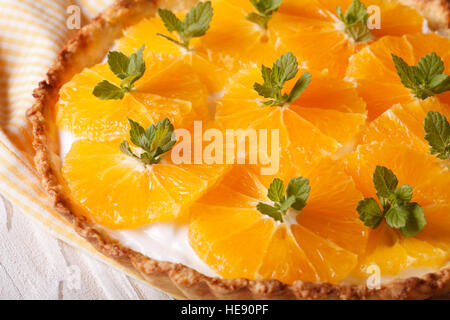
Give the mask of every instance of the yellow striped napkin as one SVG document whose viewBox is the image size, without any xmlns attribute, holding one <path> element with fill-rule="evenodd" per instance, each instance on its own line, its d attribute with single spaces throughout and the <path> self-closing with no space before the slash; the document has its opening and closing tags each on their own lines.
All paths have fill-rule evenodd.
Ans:
<svg viewBox="0 0 450 320">
<path fill-rule="evenodd" d="M 83 16 L 81 21 L 87 21 L 110 4 L 114 0 L 0 0 L 0 111 L 0 195 L 4 196 L 23 212 L 29 214 L 45 226 L 57 237 L 65 241 L 82 247 L 99 256 L 104 260 L 120 268 L 117 264 L 99 254 L 74 232 L 57 214 L 51 207 L 35 173 L 25 112 L 33 103 L 32 91 L 37 87 L 39 81 L 43 80 L 58 52 L 65 43 L 77 30 L 68 30 L 67 21 L 73 11 L 73 5 L 77 5 Z"/>
</svg>

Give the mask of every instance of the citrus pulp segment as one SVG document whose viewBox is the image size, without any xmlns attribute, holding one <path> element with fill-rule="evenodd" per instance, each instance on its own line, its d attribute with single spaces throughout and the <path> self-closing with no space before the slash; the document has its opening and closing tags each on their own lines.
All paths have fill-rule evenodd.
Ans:
<svg viewBox="0 0 450 320">
<path fill-rule="evenodd" d="M 369 119 L 373 120 L 393 105 L 399 103 L 407 103 L 416 100 L 411 91 L 402 84 L 395 68 L 391 53 L 404 59 L 409 65 L 415 65 L 419 61 L 421 57 L 434 52 L 443 60 L 447 74 L 450 69 L 450 39 L 439 36 L 435 34 L 415 34 L 413 35 L 405 35 L 401 37 L 384 37 L 373 43 L 356 54 L 351 58 L 347 72 L 347 77 L 354 79 L 357 83 L 358 92 L 364 99 L 367 103 L 367 107 L 369 114 Z M 450 104 L 450 92 L 436 95 L 439 100 L 446 104 Z"/>
<path fill-rule="evenodd" d="M 113 229 L 136 228 L 158 221 L 171 221 L 176 220 L 183 221 L 186 208 L 210 188 L 220 177 L 224 172 L 225 166 L 174 165 L 170 160 L 170 156 L 166 156 L 160 163 L 149 166 L 145 166 L 138 160 L 122 153 L 119 149 L 120 140 L 105 142 L 99 142 L 87 140 L 79 140 L 74 142 L 71 149 L 65 158 L 62 171 L 73 201 L 86 210 L 81 214 L 87 214 L 100 224 Z"/>
<path fill-rule="evenodd" d="M 267 191 L 269 183 L 265 182 L 257 167 L 244 165 L 234 166 L 230 172 L 226 174 L 220 184 L 202 197 L 191 209 L 190 242 L 197 254 L 222 276 L 229 278 L 244 277 L 257 278 L 272 278 L 291 283 L 296 280 L 337 282 L 346 277 L 357 264 L 358 254 L 364 252 L 368 234 L 367 229 L 359 220 L 354 208 L 362 196 L 356 189 L 350 177 L 346 175 L 341 162 L 325 158 L 317 165 L 302 173 L 293 165 L 290 172 L 279 176 L 287 184 L 290 178 L 300 175 L 310 179 L 311 191 L 306 207 L 299 212 L 296 219 L 290 223 L 280 223 L 260 213 L 255 209 L 258 202 L 268 202 Z M 341 210 L 332 210 L 338 206 Z"/>
<path fill-rule="evenodd" d="M 126 54 L 130 54 L 137 51 L 144 43 L 147 46 L 146 55 L 154 55 L 163 57 L 163 60 L 167 56 L 181 61 L 189 65 L 193 68 L 189 75 L 198 76 L 207 87 L 210 93 L 220 91 L 227 77 L 227 73 L 223 66 L 227 64 L 226 60 L 222 63 L 219 61 L 213 61 L 211 56 L 199 49 L 200 40 L 197 38 L 192 39 L 191 44 L 192 50 L 188 50 L 156 34 L 162 34 L 172 36 L 176 38 L 176 34 L 170 34 L 159 17 L 144 19 L 144 20 L 126 29 L 122 38 L 118 40 L 116 45 L 118 50 Z"/>
<path fill-rule="evenodd" d="M 125 95 L 122 100 L 101 100 L 93 95 L 93 89 L 99 82 L 106 80 L 118 86 L 120 85 L 119 79 L 110 71 L 107 64 L 97 65 L 78 74 L 69 82 L 63 86 L 60 92 L 60 98 L 56 105 L 57 111 L 57 120 L 60 127 L 71 132 L 74 136 L 98 140 L 107 140 L 125 136 L 129 130 L 127 117 L 137 121 L 145 127 L 167 117 L 176 126 L 190 126 L 193 119 L 205 119 L 209 118 L 207 103 L 207 89 L 195 74 L 190 74 L 191 68 L 185 64 L 173 59 L 162 60 L 156 58 L 146 61 L 147 67 L 144 77 L 137 81 L 134 89 Z M 168 81 L 175 78 L 180 82 Z"/>
<path fill-rule="evenodd" d="M 344 76 L 348 64 L 349 58 L 367 45 L 368 43 L 356 42 L 345 33 L 344 26 L 336 12 L 337 5 L 341 5 L 343 12 L 349 7 L 351 1 L 291 1 L 284 1 L 278 13 L 274 15 L 272 24 L 274 33 L 281 39 L 280 50 L 290 50 L 302 61 L 306 61 L 306 66 L 313 69 L 322 70 L 326 69 L 330 74 L 340 77 Z M 414 34 L 422 31 L 422 24 L 423 18 L 413 9 L 396 2 L 380 0 L 362 1 L 366 6 L 375 5 L 379 10 L 381 16 L 375 17 L 371 11 L 372 18 L 368 22 L 374 22 L 377 18 L 380 25 L 369 28 L 374 40 L 387 35 L 400 36 L 406 34 Z"/>
</svg>

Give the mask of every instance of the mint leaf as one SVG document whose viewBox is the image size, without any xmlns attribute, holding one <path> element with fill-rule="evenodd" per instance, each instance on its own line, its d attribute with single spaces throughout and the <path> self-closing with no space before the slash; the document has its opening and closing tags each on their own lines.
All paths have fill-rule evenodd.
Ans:
<svg viewBox="0 0 450 320">
<path fill-rule="evenodd" d="M 366 198 L 359 201 L 356 209 L 359 215 L 359 219 L 367 226 L 376 229 L 383 219 L 383 214 L 378 204 L 375 199 L 371 198 Z"/>
<path fill-rule="evenodd" d="M 282 180 L 278 178 L 275 178 L 272 182 L 268 190 L 268 198 L 274 202 L 281 202 L 284 198 L 284 184 Z"/>
<path fill-rule="evenodd" d="M 345 28 L 344 29 L 345 33 L 349 36 L 356 42 L 367 42 L 373 39 L 371 32 L 367 25 L 369 17 L 365 5 L 358 0 L 353 0 L 344 15 L 342 9 L 338 4 L 336 11 L 338 16 L 344 24 Z"/>
<path fill-rule="evenodd" d="M 141 78 L 145 72 L 146 66 L 143 57 L 143 52 L 146 46 L 142 46 L 136 53 L 134 53 L 129 57 L 120 52 L 112 51 L 108 53 L 108 64 L 111 70 L 118 78 L 122 80 L 120 87 L 118 87 L 106 80 L 103 81 L 97 84 L 92 93 L 101 100 L 123 99 L 125 93 L 131 91 L 135 82 Z"/>
<path fill-rule="evenodd" d="M 385 167 L 377 166 L 373 175 L 373 181 L 377 194 L 378 200 L 382 205 L 381 209 L 374 198 L 366 198 L 360 201 L 356 208 L 359 214 L 359 219 L 367 226 L 376 229 L 385 218 L 389 226 L 400 230 L 404 236 L 414 236 L 422 230 L 426 223 L 425 216 L 422 209 L 419 204 L 410 202 L 413 195 L 413 187 L 408 185 L 402 185 L 397 188 L 398 182 L 397 178 L 393 172 Z"/>
<path fill-rule="evenodd" d="M 298 71 L 298 64 L 297 59 L 291 52 L 287 52 L 287 53 L 283 55 L 277 60 L 275 62 L 273 66 L 273 74 L 272 78 L 277 84 L 281 85 L 285 82 L 295 77 Z"/>
<path fill-rule="evenodd" d="M 106 80 L 103 80 L 103 81 L 97 84 L 93 91 L 94 96 L 98 97 L 101 100 L 114 100 L 123 99 L 124 95 L 124 93 L 122 89 L 118 87 Z"/>
<path fill-rule="evenodd" d="M 116 51 L 110 51 L 108 54 L 108 64 L 110 68 L 110 69 L 118 78 L 123 79 L 127 77 L 128 75 L 128 71 L 129 59 L 127 56 L 120 52 Z"/>
<path fill-rule="evenodd" d="M 299 98 L 302 92 L 307 88 L 311 81 L 312 76 L 309 72 L 305 72 L 298 80 L 289 95 L 287 102 L 292 102 Z"/>
<path fill-rule="evenodd" d="M 418 80 L 422 80 L 421 82 L 424 84 L 428 83 L 437 75 L 441 75 L 444 71 L 444 64 L 440 57 L 438 57 L 436 53 L 432 51 L 432 53 L 425 56 L 420 59 L 417 65 L 417 70 Z"/>
<path fill-rule="evenodd" d="M 425 226 L 426 226 L 426 222 L 425 215 L 421 206 L 416 203 L 410 203 L 407 207 L 410 213 L 407 221 L 405 226 L 400 229 L 403 236 L 407 237 L 411 237 L 415 236 L 422 231 Z"/>
<path fill-rule="evenodd" d="M 183 23 L 172 11 L 165 9 L 158 8 L 158 14 L 163 22 L 166 29 L 170 32 L 176 31 L 180 32 L 184 32 L 184 27 Z"/>
<path fill-rule="evenodd" d="M 450 158 L 450 125 L 446 117 L 438 112 L 432 111 L 428 111 L 424 121 L 425 139 L 429 142 L 430 150 L 431 154 L 436 155 L 439 159 L 445 160 Z"/>
<path fill-rule="evenodd" d="M 288 102 L 292 102 L 296 100 L 307 87 L 311 80 L 311 74 L 305 72 L 295 85 L 289 94 L 285 93 L 283 95 L 282 90 L 286 82 L 294 78 L 298 72 L 298 63 L 296 57 L 290 52 L 288 52 L 275 61 L 271 68 L 262 65 L 261 70 L 262 77 L 264 81 L 262 84 L 258 83 L 254 83 L 254 90 L 261 96 L 265 98 L 270 98 L 270 100 L 263 102 L 263 105 L 268 106 L 281 106 Z"/>
<path fill-rule="evenodd" d="M 189 11 L 186 15 L 183 22 L 185 31 L 185 36 L 190 38 L 203 36 L 209 28 L 210 23 L 213 15 L 213 10 L 210 1 L 204 3 L 200 2 Z"/>
<path fill-rule="evenodd" d="M 176 32 L 178 35 L 178 40 L 172 38 L 163 34 L 158 33 L 156 34 L 186 49 L 189 49 L 190 40 L 195 37 L 200 37 L 204 35 L 208 29 L 213 15 L 213 11 L 210 0 L 206 2 L 200 2 L 192 8 L 190 10 L 184 17 L 183 21 L 179 20 L 178 17 L 169 10 L 165 9 L 158 9 L 158 14 L 162 20 L 166 28 L 170 32 Z"/>
<path fill-rule="evenodd" d="M 441 58 L 434 52 L 433 52 L 420 59 L 416 66 L 410 66 L 401 58 L 393 54 L 391 54 L 396 69 L 402 83 L 406 88 L 410 88 L 415 97 L 423 100 L 436 94 L 440 94 L 450 90 L 450 76 L 442 73 L 444 72 L 444 64 Z"/>
<path fill-rule="evenodd" d="M 260 26 L 261 28 L 266 29 L 267 29 L 268 22 L 270 21 L 270 17 L 265 17 L 267 16 L 260 15 L 254 12 L 250 12 L 246 17 L 247 20 Z"/>
<path fill-rule="evenodd" d="M 445 92 L 450 91 L 450 76 L 445 74 L 441 74 L 439 75 L 435 75 L 430 82 L 429 86 L 432 88 L 433 93 L 438 94 L 440 94 Z"/>
<path fill-rule="evenodd" d="M 402 202 L 407 202 L 411 201 L 413 194 L 413 190 L 412 186 L 406 185 L 401 185 L 396 191 L 396 195 L 399 201 L 400 200 Z"/>
<path fill-rule="evenodd" d="M 396 69 L 402 83 L 406 88 L 414 89 L 416 86 L 416 78 L 414 74 L 413 68 L 408 65 L 402 58 L 397 56 L 393 54 L 391 54 Z"/>
<path fill-rule="evenodd" d="M 397 178 L 391 170 L 385 167 L 381 166 L 376 166 L 373 176 L 373 182 L 378 196 L 381 197 L 388 198 L 391 194 L 395 192 L 398 182 Z"/>
<path fill-rule="evenodd" d="M 297 177 L 290 180 L 288 185 L 286 191 L 288 197 L 294 197 L 295 201 L 291 205 L 293 209 L 299 210 L 303 209 L 306 205 L 307 200 L 311 189 L 309 185 L 309 180 L 305 178 L 301 177 Z"/>
<path fill-rule="evenodd" d="M 277 11 L 280 6 L 281 6 L 282 0 L 250 0 L 250 1 L 254 7 L 258 12 L 258 13 L 253 12 L 248 14 L 246 18 L 249 21 L 258 25 L 263 29 L 267 29 L 268 23 L 272 17 L 273 13 Z"/>
<path fill-rule="evenodd" d="M 270 216 L 276 220 L 281 222 L 285 221 L 285 213 L 291 208 L 296 210 L 300 210 L 304 208 L 310 191 L 309 180 L 302 177 L 298 177 L 290 180 L 286 190 L 286 197 L 285 195 L 284 184 L 282 180 L 278 178 L 275 178 L 270 185 L 267 196 L 270 200 L 274 202 L 273 206 L 260 202 L 255 208 L 261 213 Z"/>
<path fill-rule="evenodd" d="M 267 215 L 271 217 L 276 221 L 282 222 L 283 221 L 282 214 L 280 210 L 270 205 L 263 203 L 261 203 L 261 202 L 257 204 L 256 209 L 261 213 L 265 215 Z"/>
<path fill-rule="evenodd" d="M 402 207 L 391 207 L 386 213 L 385 217 L 388 225 L 393 228 L 401 228 L 405 227 L 409 216 L 409 211 L 406 209 Z"/>
<path fill-rule="evenodd" d="M 174 128 L 170 121 L 166 118 L 145 129 L 137 122 L 129 119 L 130 129 L 130 141 L 136 146 L 140 148 L 144 151 L 138 156 L 132 151 L 127 141 L 122 142 L 119 149 L 125 154 L 138 159 L 146 165 L 150 165 L 159 163 L 163 154 L 171 150 L 176 142 L 174 131 Z"/>
</svg>

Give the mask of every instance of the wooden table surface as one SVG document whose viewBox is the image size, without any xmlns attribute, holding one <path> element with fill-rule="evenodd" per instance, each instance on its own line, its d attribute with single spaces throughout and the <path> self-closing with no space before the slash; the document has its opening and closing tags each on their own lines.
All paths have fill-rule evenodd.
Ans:
<svg viewBox="0 0 450 320">
<path fill-rule="evenodd" d="M 78 248 L 73 247 L 60 240 L 53 237 L 29 216 L 12 207 L 10 202 L 0 195 L 0 299 L 125 299 L 171 299 L 170 297 L 145 284 L 126 275 Z"/>
</svg>

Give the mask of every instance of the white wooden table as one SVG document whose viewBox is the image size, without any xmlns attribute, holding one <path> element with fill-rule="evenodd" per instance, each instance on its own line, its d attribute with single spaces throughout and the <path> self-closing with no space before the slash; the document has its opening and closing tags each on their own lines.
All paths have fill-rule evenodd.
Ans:
<svg viewBox="0 0 450 320">
<path fill-rule="evenodd" d="M 133 299 L 170 299 L 170 297 L 137 280 L 133 279 L 78 248 L 73 247 L 60 240 L 53 237 L 29 216 L 14 207 L 0 194 L 0 299 Z"/>
</svg>

